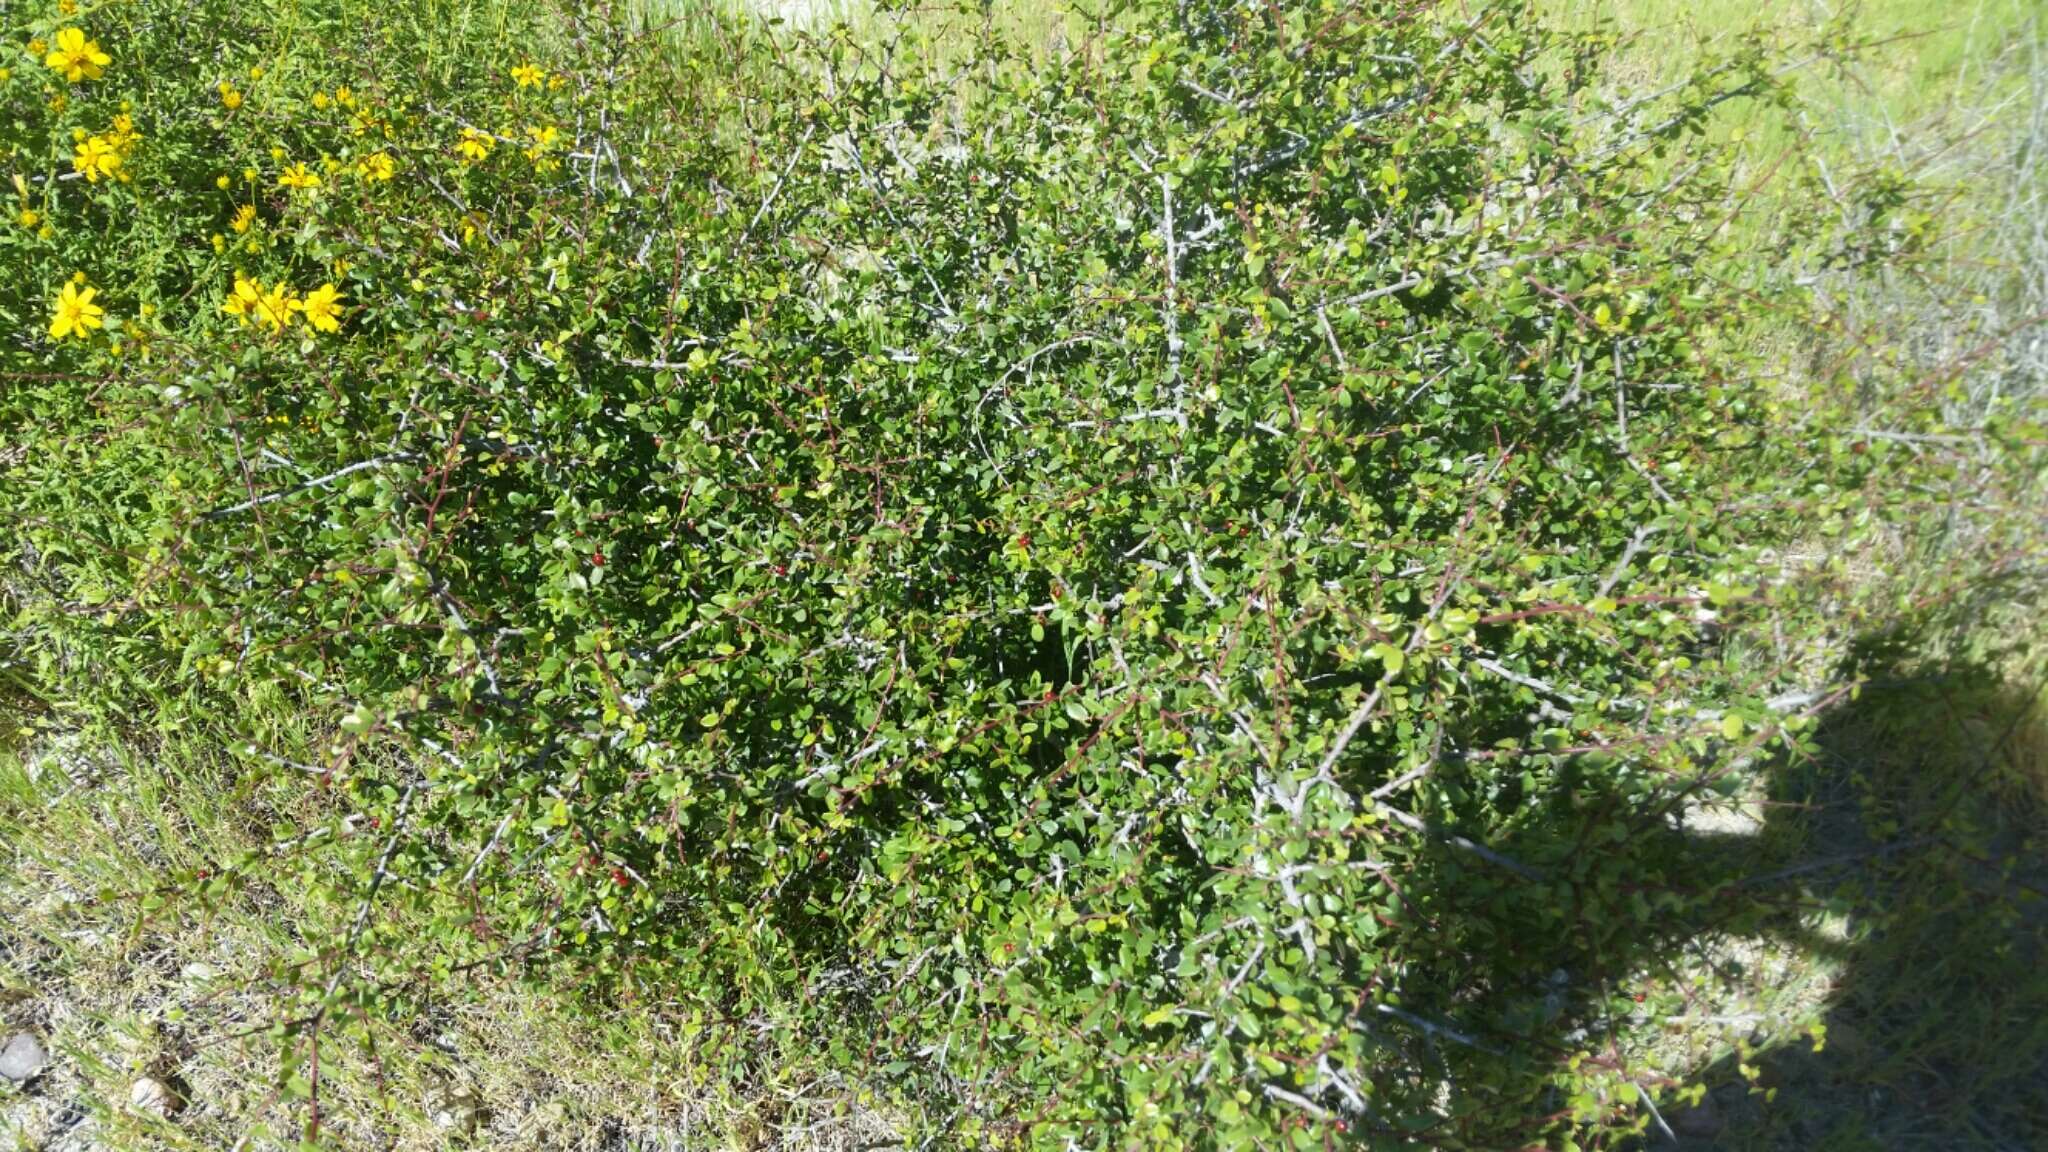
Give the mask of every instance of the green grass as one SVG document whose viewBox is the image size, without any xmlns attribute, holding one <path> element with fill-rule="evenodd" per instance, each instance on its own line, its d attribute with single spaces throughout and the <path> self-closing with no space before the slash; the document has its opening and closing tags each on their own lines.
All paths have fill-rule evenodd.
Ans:
<svg viewBox="0 0 2048 1152">
<path fill-rule="evenodd" d="M 1675 78 L 1702 54 L 1754 30 L 1773 36 L 1812 35 L 1833 17 L 1850 16 L 1851 41 L 1865 46 L 1847 74 L 1816 61 L 1809 77 L 1810 96 L 1841 108 L 1860 104 L 1867 113 L 1872 99 L 1897 122 L 1907 123 L 1969 99 L 1969 85 L 1990 57 L 2041 16 L 2040 6 L 2027 0 L 1959 0 L 1952 4 L 1931 4 L 1921 0 L 1865 0 L 1847 5 L 1799 2 L 1760 4 L 1747 0 L 1544 0 L 1538 6 L 1556 26 L 1581 32 L 1609 26 L 1626 41 L 1615 63 L 1617 78 L 1639 76 L 1653 83 Z"/>
</svg>

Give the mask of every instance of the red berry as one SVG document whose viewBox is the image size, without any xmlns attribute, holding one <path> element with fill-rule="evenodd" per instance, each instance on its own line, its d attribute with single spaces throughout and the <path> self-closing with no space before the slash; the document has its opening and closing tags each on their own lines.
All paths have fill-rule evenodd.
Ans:
<svg viewBox="0 0 2048 1152">
<path fill-rule="evenodd" d="M 622 869 L 614 867 L 611 871 L 611 877 L 614 883 L 620 887 L 626 887 L 630 885 L 630 879 L 627 873 Z"/>
<path fill-rule="evenodd" d="M 594 566 L 601 567 L 605 564 L 605 555 L 601 552 L 592 553 L 591 559 Z"/>
</svg>

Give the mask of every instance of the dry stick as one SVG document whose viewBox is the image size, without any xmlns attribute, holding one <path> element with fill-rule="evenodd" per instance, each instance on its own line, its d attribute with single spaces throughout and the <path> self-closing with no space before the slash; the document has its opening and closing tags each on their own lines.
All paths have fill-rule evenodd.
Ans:
<svg viewBox="0 0 2048 1152">
<path fill-rule="evenodd" d="M 1326 776 L 1367 720 L 1376 709 L 1386 681 L 1382 680 L 1354 711 L 1332 747 L 1318 767 L 1316 777 Z"/>
<path fill-rule="evenodd" d="M 1618 434 L 1622 457 L 1632 469 L 1644 478 L 1655 493 L 1665 504 L 1676 503 L 1662 486 L 1652 471 L 1643 467 L 1635 458 L 1630 439 L 1627 420 L 1627 398 L 1621 349 L 1618 343 L 1613 346 L 1612 357 L 1615 380 Z"/>
<path fill-rule="evenodd" d="M 1348 363 L 1328 318 L 1326 307 L 1319 304 L 1316 311 L 1319 325 L 1338 364 L 1340 371 L 1348 371 Z"/>
<path fill-rule="evenodd" d="M 1389 1004 L 1378 1004 L 1375 1010 L 1418 1028 L 1431 1037 L 1441 1037 L 1471 1048 L 1497 1055 L 1501 1054 L 1499 1050 L 1483 1043 L 1460 1031 Z"/>
<path fill-rule="evenodd" d="M 930 263 L 911 231 L 896 214 L 888 198 L 865 164 L 858 142 L 853 142 L 849 152 L 857 168 L 882 207 L 909 246 L 927 283 L 933 291 L 948 318 L 955 316 L 955 310 L 930 270 Z"/>
<path fill-rule="evenodd" d="M 348 958 L 353 954 L 372 912 L 375 898 L 389 874 L 390 865 L 402 835 L 411 804 L 420 786 L 416 781 L 407 785 L 394 814 L 392 832 L 385 845 L 358 913 L 345 940 L 341 957 L 326 987 L 322 1005 L 314 1017 L 315 1023 L 326 1014 L 327 1007 L 325 1001 L 331 998 L 340 985 Z"/>
<path fill-rule="evenodd" d="M 1628 565 L 1638 553 L 1649 537 L 1659 530 L 1655 525 L 1644 525 L 1636 529 L 1615 567 L 1605 579 L 1596 593 L 1595 599 L 1605 598 L 1622 577 Z"/>
<path fill-rule="evenodd" d="M 1187 554 L 1189 578 L 1194 586 L 1211 606 L 1219 606 L 1223 603 L 1210 587 L 1202 575 L 1199 559 L 1194 551 L 1190 550 Z"/>
<path fill-rule="evenodd" d="M 1162 230 L 1165 247 L 1167 286 L 1166 297 L 1162 307 L 1162 314 L 1167 333 L 1169 365 L 1173 383 L 1178 386 L 1183 378 L 1181 368 L 1184 345 L 1180 332 L 1178 318 L 1178 268 L 1179 255 L 1175 234 L 1173 208 L 1169 179 L 1162 173 L 1158 178 L 1162 195 Z"/>
<path fill-rule="evenodd" d="M 1403 810 L 1381 803 L 1379 808 L 1398 822 L 1416 831 L 1440 838 L 1455 847 L 1468 852 L 1531 881 L 1539 881 L 1544 878 L 1541 872 L 1512 858 L 1462 836 L 1447 831 Z"/>
<path fill-rule="evenodd" d="M 308 1134 L 317 1135 L 319 1123 L 318 1089 L 319 1031 L 333 997 L 339 986 L 373 909 L 375 899 L 388 873 L 412 801 L 419 785 L 415 782 L 407 785 L 394 815 L 392 835 L 388 839 L 358 913 L 347 936 L 343 949 L 324 991 L 321 1005 L 309 1018 L 312 1068 L 311 1111 Z"/>
<path fill-rule="evenodd" d="M 1481 658 L 1473 661 L 1474 665 L 1500 678 L 1552 697 L 1568 704 L 1579 704 L 1584 698 L 1565 691 L 1546 681 L 1519 673 L 1490 658 Z"/>
<path fill-rule="evenodd" d="M 1368 794 L 1369 798 L 1377 801 L 1428 774 L 1433 765 L 1425 764 L 1410 771 L 1378 787 Z"/>
<path fill-rule="evenodd" d="M 414 454 L 407 452 L 396 452 L 352 464 L 292 488 L 258 497 L 233 506 L 204 513 L 201 519 L 218 519 L 284 499 L 302 492 L 326 487 L 335 481 L 355 473 L 392 463 L 415 459 Z"/>
<path fill-rule="evenodd" d="M 1636 1092 L 1644 1104 L 1649 1110 L 1659 1129 L 1670 1142 L 1677 1143 L 1677 1138 L 1658 1109 L 1654 1101 L 1640 1083 L 1631 1082 Z"/>
<path fill-rule="evenodd" d="M 508 812 L 462 876 L 460 883 L 466 885 L 471 882 L 484 862 L 495 849 L 512 821 L 515 812 Z"/>
<path fill-rule="evenodd" d="M 1383 678 L 1353 712 L 1332 747 L 1319 764 L 1315 774 L 1302 784 L 1291 806 L 1298 821 L 1305 806 L 1309 788 L 1317 782 L 1334 783 L 1329 773 L 1365 723 L 1376 710 L 1388 679 Z M 1416 651 L 1424 641 L 1427 628 L 1441 612 L 1459 578 L 1454 565 L 1447 565 L 1434 600 L 1424 618 L 1416 624 L 1403 648 L 1404 654 Z M 1507 454 L 1505 450 L 1489 469 L 1483 480 L 1490 480 L 1505 460 Z M 1459 539 L 1476 511 L 1476 505 L 1459 529 Z"/>
<path fill-rule="evenodd" d="M 792 149 L 789 159 L 773 187 L 743 231 L 739 241 L 740 246 L 746 244 L 751 233 L 775 202 L 796 165 L 815 130 L 815 124 L 807 127 L 796 147 Z"/>
<path fill-rule="evenodd" d="M 1411 274 L 1398 281 L 1383 287 L 1341 299 L 1338 303 L 1340 307 L 1348 307 L 1405 291 L 1422 283 L 1424 278 L 1417 274 Z"/>
<path fill-rule="evenodd" d="M 1263 1085 L 1263 1092 L 1270 1099 L 1288 1104 L 1319 1120 L 1327 1121 L 1333 1118 L 1329 1111 L 1298 1094 L 1278 1087 L 1271 1084 Z"/>
<path fill-rule="evenodd" d="M 1271 764 L 1278 764 L 1267 750 L 1248 720 L 1241 711 L 1232 707 L 1214 676 L 1206 672 L 1201 676 L 1201 681 L 1215 697 L 1219 704 L 1235 722 L 1262 759 Z"/>
</svg>

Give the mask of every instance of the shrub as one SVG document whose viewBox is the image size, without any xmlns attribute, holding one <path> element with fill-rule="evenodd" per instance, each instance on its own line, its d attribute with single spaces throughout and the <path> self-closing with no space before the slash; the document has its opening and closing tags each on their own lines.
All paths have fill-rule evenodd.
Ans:
<svg viewBox="0 0 2048 1152">
<path fill-rule="evenodd" d="M 135 0 L 20 28 L 0 133 L 20 201 L 4 239 L 6 511 L 16 527 L 22 652 L 71 700 L 118 704 L 176 684 L 163 718 L 277 697 L 336 720 L 332 742 L 304 757 L 249 731 L 249 772 L 301 772 L 362 829 L 290 864 L 352 923 L 297 974 L 305 1008 L 279 1032 L 295 1054 L 360 1011 L 400 1013 L 476 965 L 573 974 L 597 998 L 656 990 L 703 1029 L 787 1023 L 831 1058 L 924 1094 L 960 1139 L 1102 1146 L 1492 1145 L 1637 1125 L 1642 1083 L 1600 1037 L 1647 942 L 1705 908 L 1642 852 L 1611 852 L 1805 722 L 1779 693 L 1802 686 L 1828 580 L 1795 579 L 1782 550 L 1859 531 L 1856 486 L 1881 456 L 1795 419 L 1750 337 L 1803 307 L 1738 230 L 1737 152 L 1695 132 L 1722 100 L 1775 95 L 1774 58 L 1752 44 L 1666 97 L 1613 106 L 1516 5 L 1118 3 L 1036 52 L 991 34 L 947 52 L 891 51 L 846 33 L 766 40 L 736 21 L 679 41 L 614 14 L 469 4 Z M 102 76 L 63 76 L 39 60 L 76 26 L 107 54 Z M 275 881 L 276 860 L 253 856 L 163 901 Z M 1780 648 L 1727 649 L 1718 634 L 1770 619 Z"/>
</svg>

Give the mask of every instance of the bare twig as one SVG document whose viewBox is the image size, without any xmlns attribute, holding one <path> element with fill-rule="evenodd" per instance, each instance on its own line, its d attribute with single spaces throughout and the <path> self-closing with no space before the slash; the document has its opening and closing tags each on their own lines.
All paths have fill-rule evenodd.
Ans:
<svg viewBox="0 0 2048 1152">
<path fill-rule="evenodd" d="M 414 459 L 414 454 L 407 452 L 396 452 L 355 463 L 291 488 L 257 497 L 229 507 L 202 513 L 202 519 L 218 519 L 291 497 L 303 492 L 326 487 L 338 480 L 353 474 L 393 463 Z"/>
</svg>

